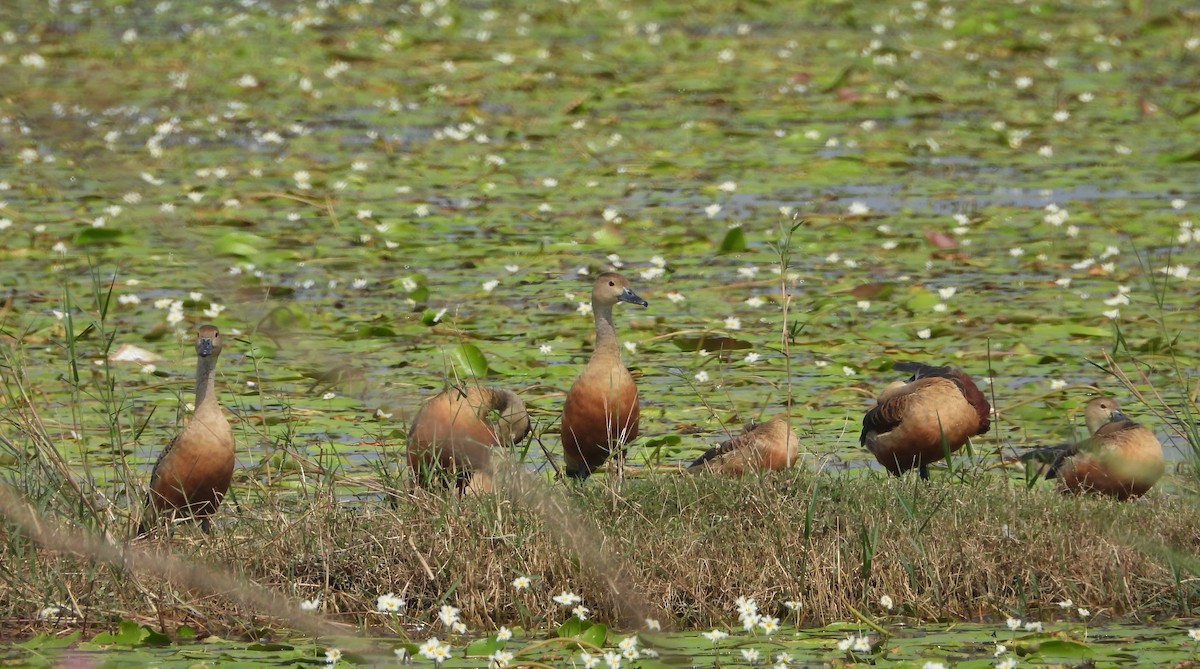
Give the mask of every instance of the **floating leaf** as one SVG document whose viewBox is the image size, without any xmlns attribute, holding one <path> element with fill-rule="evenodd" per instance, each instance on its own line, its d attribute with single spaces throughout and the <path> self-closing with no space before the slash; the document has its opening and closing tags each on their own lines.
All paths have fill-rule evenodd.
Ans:
<svg viewBox="0 0 1200 669">
<path fill-rule="evenodd" d="M 463 343 L 454 348 L 451 355 L 456 369 L 460 377 L 466 379 L 473 379 L 486 377 L 488 373 L 488 364 L 484 355 L 480 349 L 471 343 Z"/>
<path fill-rule="evenodd" d="M 717 334 L 706 334 L 698 336 L 679 335 L 672 338 L 672 342 L 682 351 L 692 351 L 705 350 L 710 351 L 741 350 L 753 348 L 753 344 L 748 341 Z"/>
<path fill-rule="evenodd" d="M 742 226 L 736 226 L 727 231 L 718 249 L 718 254 L 723 254 L 741 252 L 745 251 L 747 247 L 745 235 Z"/>
<path fill-rule="evenodd" d="M 73 239 L 73 243 L 78 246 L 109 244 L 118 243 L 124 235 L 122 230 L 104 227 L 90 227 L 79 231 Z"/>
<path fill-rule="evenodd" d="M 253 258 L 261 253 L 261 248 L 266 245 L 266 241 L 257 235 L 240 231 L 233 231 L 219 237 L 214 243 L 214 249 L 217 254 L 239 256 L 245 258 Z"/>
</svg>

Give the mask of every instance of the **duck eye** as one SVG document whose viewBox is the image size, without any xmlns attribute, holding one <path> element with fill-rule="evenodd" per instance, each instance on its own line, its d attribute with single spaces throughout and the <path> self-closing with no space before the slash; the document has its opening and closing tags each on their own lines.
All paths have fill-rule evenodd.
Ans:
<svg viewBox="0 0 1200 669">
<path fill-rule="evenodd" d="M 609 286 L 615 286 L 615 282 L 611 281 L 609 282 Z"/>
</svg>

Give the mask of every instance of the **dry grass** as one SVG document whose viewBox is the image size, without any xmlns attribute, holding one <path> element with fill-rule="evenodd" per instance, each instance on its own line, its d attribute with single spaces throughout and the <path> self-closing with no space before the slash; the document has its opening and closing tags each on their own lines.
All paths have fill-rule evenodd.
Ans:
<svg viewBox="0 0 1200 669">
<path fill-rule="evenodd" d="M 133 549 L 88 537 L 77 521 L 55 530 L 56 512 L 23 519 L 9 496 L 2 509 L 10 522 L 0 530 L 0 616 L 35 631 L 40 608 L 61 603 L 82 615 L 77 626 L 107 628 L 116 617 L 138 620 L 168 629 L 184 622 L 204 630 L 256 634 L 266 625 L 311 629 L 268 593 L 300 600 L 321 595 L 330 619 L 354 625 L 379 623 L 371 612 L 377 595 L 395 591 L 409 600 L 408 621 L 429 622 L 443 602 L 458 606 L 470 627 L 543 626 L 567 615 L 550 597 L 565 589 L 581 594 L 597 619 L 631 626 L 649 615 L 675 627 L 708 627 L 732 620 L 732 599 L 743 594 L 779 606 L 786 598 L 803 601 L 802 620 L 809 625 L 852 618 L 851 607 L 872 609 L 882 594 L 892 595 L 904 615 L 921 619 L 1048 618 L 1059 614 L 1055 602 L 1066 598 L 1108 616 L 1190 615 L 1200 601 L 1200 589 L 1155 542 L 1189 556 L 1200 554 L 1200 529 L 1190 500 L 1156 493 L 1137 504 L 1061 497 L 1045 487 L 1029 491 L 994 474 L 926 483 L 872 476 L 795 473 L 741 481 L 663 473 L 629 483 L 618 497 L 599 480 L 579 493 L 520 476 L 508 495 L 458 500 L 415 490 L 381 502 L 337 503 L 327 489 L 299 497 L 241 501 L 242 514 L 227 507 L 211 538 L 190 527 Z M 189 567 L 156 568 L 153 550 L 167 550 Z M 532 590 L 517 593 L 509 584 L 518 574 L 535 577 Z M 113 533 L 124 531 L 127 521 L 115 518 Z"/>
</svg>

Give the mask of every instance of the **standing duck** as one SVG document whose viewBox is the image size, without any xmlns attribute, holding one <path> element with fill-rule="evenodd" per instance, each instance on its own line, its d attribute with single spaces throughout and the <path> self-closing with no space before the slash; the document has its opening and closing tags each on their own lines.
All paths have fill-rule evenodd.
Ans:
<svg viewBox="0 0 1200 669">
<path fill-rule="evenodd" d="M 990 406 L 985 397 L 968 375 L 959 369 L 947 366 L 937 367 L 914 362 L 901 362 L 894 365 L 895 370 L 913 373 L 907 382 L 895 381 L 880 394 L 876 405 L 865 414 L 859 442 L 873 453 L 881 465 L 894 474 L 898 475 L 917 467 L 922 478 L 929 479 L 927 466 L 958 450 L 970 437 L 987 432 L 990 426 Z"/>
<path fill-rule="evenodd" d="M 138 531 L 139 535 L 145 534 L 160 512 L 169 512 L 172 518 L 183 517 L 198 520 L 204 533 L 210 531 L 210 517 L 218 508 L 230 485 L 235 462 L 235 444 L 232 430 L 222 411 L 215 392 L 215 370 L 221 347 L 218 329 L 211 325 L 204 325 L 199 330 L 195 346 L 197 358 L 195 411 L 191 421 L 160 454 L 152 473 L 146 512 Z"/>
<path fill-rule="evenodd" d="M 426 402 L 413 419 L 408 438 L 408 460 L 419 484 L 426 485 L 439 481 L 447 485 L 452 476 L 459 493 L 489 489 L 491 452 L 494 447 L 507 447 L 523 441 L 530 434 L 531 426 L 524 402 L 512 391 L 471 385 L 465 387 L 451 386 Z"/>
<path fill-rule="evenodd" d="M 1085 406 L 1085 423 L 1092 437 L 1083 442 L 1034 450 L 1021 455 L 1022 460 L 1049 463 L 1046 478 L 1058 478 L 1060 491 L 1064 493 L 1096 493 L 1124 500 L 1144 494 L 1162 477 L 1165 467 L 1162 446 L 1152 431 L 1134 422 L 1119 410 L 1117 401 L 1108 397 L 1097 397 Z"/>
<path fill-rule="evenodd" d="M 708 470 L 739 477 L 751 470 L 780 470 L 790 468 L 796 463 L 798 440 L 786 417 L 777 416 L 767 422 L 747 424 L 741 434 L 711 448 L 689 466 L 688 471 L 695 473 Z"/>
<path fill-rule="evenodd" d="M 596 337 L 594 351 L 585 369 L 573 384 L 568 394 L 561 423 L 561 438 L 563 443 L 566 475 L 572 478 L 585 479 L 605 462 L 611 453 L 620 451 L 639 434 L 639 405 L 638 392 L 633 378 L 622 362 L 612 317 L 613 306 L 622 302 L 648 307 L 648 303 L 632 291 L 626 278 L 618 273 L 606 273 L 599 276 L 593 286 L 591 302 L 594 316 Z"/>
</svg>

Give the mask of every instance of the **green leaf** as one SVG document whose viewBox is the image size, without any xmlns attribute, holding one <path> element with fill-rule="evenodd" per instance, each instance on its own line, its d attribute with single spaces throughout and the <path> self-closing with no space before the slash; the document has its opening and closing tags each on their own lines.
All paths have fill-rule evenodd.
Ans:
<svg viewBox="0 0 1200 669">
<path fill-rule="evenodd" d="M 583 630 L 582 634 L 578 635 L 581 640 L 591 643 L 597 646 L 604 646 L 608 635 L 608 629 L 605 625 L 597 623 L 591 625 Z"/>
<path fill-rule="evenodd" d="M 738 226 L 729 229 L 721 242 L 717 252 L 719 254 L 725 254 L 745 251 L 747 247 L 745 235 L 742 227 Z"/>
<path fill-rule="evenodd" d="M 122 230 L 103 227 L 90 227 L 82 230 L 77 233 L 74 238 L 73 243 L 78 246 L 109 244 L 118 243 L 125 234 Z"/>
<path fill-rule="evenodd" d="M 571 637 L 577 637 L 582 633 L 584 622 L 573 616 L 560 625 L 557 630 L 557 635 L 562 638 Z"/>
<path fill-rule="evenodd" d="M 33 650 L 50 650 L 69 647 L 78 641 L 81 633 L 77 630 L 63 637 L 58 637 L 46 634 L 40 634 L 24 642 L 17 644 L 17 647 Z"/>
<path fill-rule="evenodd" d="M 1051 639 L 1039 644 L 1035 652 L 1036 655 L 1044 659 L 1079 659 L 1092 657 L 1097 653 L 1093 648 L 1085 644 L 1069 640 Z"/>
<path fill-rule="evenodd" d="M 467 645 L 464 654 L 468 657 L 486 657 L 499 650 L 504 647 L 504 643 L 499 641 L 495 635 L 485 638 L 476 640 Z"/>
<path fill-rule="evenodd" d="M 233 231 L 219 237 L 214 243 L 215 252 L 222 255 L 230 255 L 251 258 L 260 254 L 260 249 L 267 243 L 264 239 L 256 235 L 240 231 Z"/>
<path fill-rule="evenodd" d="M 486 377 L 488 373 L 488 363 L 482 351 L 474 345 L 469 343 L 462 343 L 453 349 L 451 355 L 456 369 L 460 377 L 466 379 L 474 379 Z"/>
</svg>

